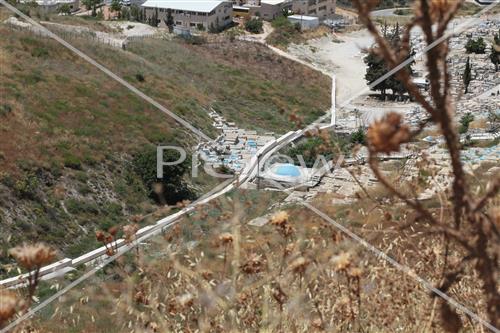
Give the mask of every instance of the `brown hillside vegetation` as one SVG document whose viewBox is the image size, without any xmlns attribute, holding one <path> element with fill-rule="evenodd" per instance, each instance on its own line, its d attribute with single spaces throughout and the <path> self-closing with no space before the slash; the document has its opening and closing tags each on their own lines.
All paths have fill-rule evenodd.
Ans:
<svg viewBox="0 0 500 333">
<path fill-rule="evenodd" d="M 40 329 L 45 332 L 121 332 L 125 330 L 136 332 L 253 332 L 260 331 L 283 332 L 337 331 L 346 332 L 389 332 L 399 330 L 406 332 L 445 332 L 447 320 L 440 317 L 440 299 L 429 296 L 429 292 L 412 278 L 377 258 L 329 224 L 302 207 L 288 207 L 286 212 L 276 213 L 263 228 L 247 225 L 253 216 L 261 214 L 269 199 L 255 199 L 255 193 L 238 192 L 233 201 L 220 201 L 205 207 L 139 252 L 121 260 L 104 275 L 90 280 L 81 289 L 72 291 L 69 296 L 26 326 Z M 424 236 L 429 224 L 415 222 L 412 230 L 400 231 L 401 224 L 417 218 L 402 205 L 379 205 L 368 198 L 361 199 L 354 205 L 332 205 L 330 196 L 316 200 L 314 206 L 363 237 L 418 275 L 436 283 L 442 278 L 446 250 L 440 237 Z M 462 280 L 450 289 L 449 293 L 463 304 L 484 315 L 485 305 L 476 276 L 468 267 Z M 477 323 L 463 319 L 465 332 L 483 332 Z M 374 189 L 369 194 L 388 201 L 395 200 L 389 193 Z M 461 251 L 453 247 L 447 260 L 454 262 L 459 259 Z"/>
<path fill-rule="evenodd" d="M 54 41 L 2 25 L 0 44 L 1 69 L 0 74 L 0 223 L 2 230 L 0 242 L 4 255 L 9 247 L 24 240 L 43 241 L 53 244 L 67 255 L 75 256 L 98 245 L 93 238 L 94 228 L 105 228 L 117 223 L 126 223 L 128 218 L 149 213 L 156 208 L 146 194 L 148 190 L 130 167 L 131 157 L 147 147 L 159 144 L 180 145 L 190 150 L 198 142 L 198 138 L 160 112 Z M 245 51 L 242 44 L 192 45 L 182 40 L 146 40 L 130 45 L 130 52 L 95 43 L 90 39 L 79 38 L 70 42 L 215 139 L 218 134 L 206 112 L 210 105 L 243 128 L 282 132 L 294 128 L 288 117 L 293 113 L 310 121 L 323 113 L 330 105 L 330 81 L 309 68 L 270 55 L 268 51 L 254 46 Z M 251 57 L 255 59 L 249 69 L 240 62 L 223 60 L 221 47 L 236 57 Z M 217 181 L 201 177 L 190 184 L 199 195 Z M 8 257 L 2 255 L 2 263 L 12 262 Z M 316 84 L 306 86 L 304 78 Z"/>
</svg>

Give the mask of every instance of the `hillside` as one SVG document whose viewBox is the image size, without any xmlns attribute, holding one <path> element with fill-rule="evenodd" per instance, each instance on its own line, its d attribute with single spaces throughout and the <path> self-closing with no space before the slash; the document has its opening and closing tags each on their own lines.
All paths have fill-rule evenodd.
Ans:
<svg viewBox="0 0 500 333">
<path fill-rule="evenodd" d="M 0 60 L 2 64 L 0 76 L 0 94 L 2 98 L 0 108 L 0 204 L 1 246 L 3 251 L 23 241 L 44 241 L 54 245 L 70 257 L 96 246 L 94 229 L 123 223 L 154 211 L 158 206 L 146 195 L 149 191 L 131 165 L 133 156 L 149 147 L 159 144 L 178 144 L 189 149 L 199 141 L 193 135 L 55 42 L 0 25 Z M 253 46 L 246 48 L 242 44 L 192 45 L 181 40 L 153 40 L 131 45 L 129 52 L 94 43 L 86 39 L 71 39 L 71 43 L 114 71 L 173 111 L 214 138 L 218 135 L 205 111 L 210 105 L 240 126 L 265 131 L 283 132 L 293 127 L 288 118 L 292 112 L 309 119 L 315 118 L 329 106 L 329 80 L 319 74 L 273 55 L 262 47 Z M 215 180 L 201 177 L 195 181 L 186 180 L 196 193 L 201 194 Z M 305 85 L 304 77 L 315 84 Z M 2 254 L 3 262 L 10 261 Z"/>
</svg>

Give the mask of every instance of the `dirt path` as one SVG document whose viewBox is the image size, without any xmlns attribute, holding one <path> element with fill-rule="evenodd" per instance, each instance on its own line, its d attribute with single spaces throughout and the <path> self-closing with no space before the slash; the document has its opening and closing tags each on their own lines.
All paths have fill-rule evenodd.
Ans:
<svg viewBox="0 0 500 333">
<path fill-rule="evenodd" d="M 366 67 L 363 61 L 363 56 L 362 49 L 370 47 L 373 43 L 373 39 L 367 31 L 358 31 L 350 33 L 337 35 L 335 38 L 331 35 L 317 39 L 311 40 L 306 44 L 292 44 L 287 51 L 292 56 L 312 64 L 316 67 L 327 73 L 336 75 L 338 84 L 337 91 L 338 100 L 340 104 L 353 95 L 368 87 L 364 78 Z"/>
</svg>

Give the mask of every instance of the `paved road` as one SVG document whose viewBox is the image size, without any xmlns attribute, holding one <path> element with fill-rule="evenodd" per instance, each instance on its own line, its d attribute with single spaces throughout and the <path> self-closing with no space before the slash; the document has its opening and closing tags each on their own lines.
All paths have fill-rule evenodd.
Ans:
<svg viewBox="0 0 500 333">
<path fill-rule="evenodd" d="M 389 9 L 386 9 L 374 11 L 370 12 L 373 17 L 402 17 L 402 15 L 397 15 L 393 12 L 398 9 L 404 9 L 402 10 L 408 9 L 412 9 L 410 8 L 393 8 Z"/>
</svg>

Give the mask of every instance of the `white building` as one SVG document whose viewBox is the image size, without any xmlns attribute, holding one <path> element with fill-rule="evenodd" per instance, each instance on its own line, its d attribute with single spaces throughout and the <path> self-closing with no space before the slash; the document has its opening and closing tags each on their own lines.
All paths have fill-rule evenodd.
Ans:
<svg viewBox="0 0 500 333">
<path fill-rule="evenodd" d="M 290 22 L 294 24 L 299 24 L 302 30 L 306 30 L 315 28 L 319 26 L 319 18 L 317 17 L 301 15 L 292 15 L 287 17 Z"/>
<path fill-rule="evenodd" d="M 232 23 L 233 10 L 231 1 L 208 0 L 195 0 L 191 1 L 185 0 L 147 0 L 142 6 L 146 19 L 153 19 L 156 17 L 160 26 L 166 26 L 166 21 L 169 10 L 174 20 L 175 28 L 179 30 L 219 30 Z"/>
<path fill-rule="evenodd" d="M 329 18 L 331 15 L 335 14 L 336 6 L 336 0 L 294 0 L 292 9 L 294 13 L 302 15 L 314 16 L 318 17 L 322 20 Z"/>
</svg>

